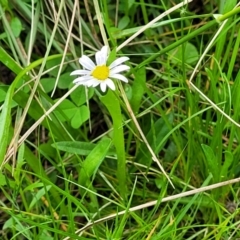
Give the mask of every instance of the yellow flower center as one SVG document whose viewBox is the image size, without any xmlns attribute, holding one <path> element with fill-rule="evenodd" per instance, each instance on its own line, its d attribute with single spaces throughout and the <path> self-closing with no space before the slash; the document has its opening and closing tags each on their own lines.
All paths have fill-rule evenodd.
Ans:
<svg viewBox="0 0 240 240">
<path fill-rule="evenodd" d="M 108 66 L 104 65 L 100 66 L 98 66 L 92 71 L 91 75 L 95 78 L 99 80 L 104 80 L 108 78 L 109 76 L 109 71 L 110 71 Z"/>
</svg>

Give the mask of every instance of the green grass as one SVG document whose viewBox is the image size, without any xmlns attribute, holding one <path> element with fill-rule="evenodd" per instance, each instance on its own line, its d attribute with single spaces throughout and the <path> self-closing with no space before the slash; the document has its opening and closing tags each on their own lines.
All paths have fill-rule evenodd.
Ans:
<svg viewBox="0 0 240 240">
<path fill-rule="evenodd" d="M 71 239 L 146 239 L 150 240 L 165 239 L 199 239 L 203 240 L 216 239 L 223 240 L 240 238 L 239 224 L 240 138 L 240 74 L 239 70 L 240 60 L 239 8 L 236 0 L 205 1 L 150 1 L 68 1 L 6 1 L 0 0 L 0 189 L 1 239 L 40 239 L 44 240 Z M 72 71 L 80 68 L 78 60 L 83 54 L 91 56 L 104 45 L 108 45 L 111 50 L 110 61 L 124 55 L 131 59 L 126 63 L 132 68 L 126 75 L 129 80 L 128 84 L 114 81 L 118 90 L 102 93 L 99 88 L 89 88 L 73 85 Z"/>
</svg>

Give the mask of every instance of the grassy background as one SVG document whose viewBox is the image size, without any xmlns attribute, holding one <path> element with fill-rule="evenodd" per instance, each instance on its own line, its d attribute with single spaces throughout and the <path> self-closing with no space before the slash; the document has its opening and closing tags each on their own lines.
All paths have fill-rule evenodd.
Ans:
<svg viewBox="0 0 240 240">
<path fill-rule="evenodd" d="M 239 198 L 240 150 L 239 146 L 240 126 L 240 97 L 239 8 L 236 0 L 203 1 L 134 1 L 60 1 L 0 0 L 0 101 L 1 105 L 0 126 L 0 189 L 1 239 L 154 239 L 240 239 L 239 223 Z M 102 94 L 98 88 L 94 89 L 74 86 L 70 74 L 74 70 L 79 68 L 78 59 L 83 53 L 92 56 L 103 45 L 110 45 L 111 57 L 128 56 L 131 69 L 127 76 L 130 84 L 116 83 L 119 89 Z"/>
</svg>

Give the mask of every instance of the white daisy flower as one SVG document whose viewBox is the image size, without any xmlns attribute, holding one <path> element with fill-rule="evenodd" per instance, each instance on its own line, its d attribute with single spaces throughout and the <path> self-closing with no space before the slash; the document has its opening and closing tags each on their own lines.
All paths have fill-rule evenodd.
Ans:
<svg viewBox="0 0 240 240">
<path fill-rule="evenodd" d="M 96 64 L 91 60 L 88 56 L 84 55 L 79 59 L 79 63 L 86 69 L 82 70 L 77 70 L 73 71 L 70 75 L 81 75 L 72 82 L 80 85 L 84 85 L 88 87 L 95 87 L 99 85 L 102 91 L 105 92 L 107 87 L 115 91 L 115 86 L 112 80 L 112 78 L 120 80 L 127 83 L 128 79 L 126 77 L 119 73 L 130 69 L 130 67 L 126 65 L 122 64 L 122 63 L 130 59 L 127 57 L 121 57 L 112 62 L 109 66 L 107 66 L 108 52 L 108 46 L 104 46 L 102 49 L 95 54 Z"/>
</svg>

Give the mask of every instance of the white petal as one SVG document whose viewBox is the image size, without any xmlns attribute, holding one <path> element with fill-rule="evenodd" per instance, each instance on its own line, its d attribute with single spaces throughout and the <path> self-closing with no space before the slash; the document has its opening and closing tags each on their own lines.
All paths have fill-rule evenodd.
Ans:
<svg viewBox="0 0 240 240">
<path fill-rule="evenodd" d="M 124 62 L 130 59 L 127 57 L 121 57 L 117 59 L 110 64 L 109 68 L 111 69 L 118 65 L 119 65 Z"/>
<path fill-rule="evenodd" d="M 94 81 L 92 85 L 90 86 L 94 87 L 98 86 L 101 82 L 99 81 Z"/>
<path fill-rule="evenodd" d="M 94 63 L 88 56 L 84 55 L 79 59 L 79 63 L 85 68 L 89 70 L 92 70 L 96 67 Z"/>
<path fill-rule="evenodd" d="M 110 75 L 121 72 L 127 70 L 131 69 L 130 68 L 129 66 L 125 65 L 120 65 L 118 66 L 114 67 L 116 68 L 110 69 Z"/>
<path fill-rule="evenodd" d="M 81 76 L 83 77 L 79 77 L 74 80 L 73 83 L 84 82 L 92 80 L 94 78 L 91 76 Z"/>
<path fill-rule="evenodd" d="M 108 80 L 105 80 L 106 85 L 111 89 L 113 90 L 117 89 L 115 87 L 115 85 L 111 79 L 106 79 Z"/>
<path fill-rule="evenodd" d="M 74 84 L 78 85 L 82 85 L 86 86 L 86 84 L 87 82 L 80 81 L 82 82 L 77 82 Z"/>
<path fill-rule="evenodd" d="M 128 79 L 124 76 L 120 74 L 113 74 L 109 76 L 112 78 L 118 79 L 124 82 L 128 83 Z"/>
<path fill-rule="evenodd" d="M 70 75 L 90 75 L 91 71 L 87 70 L 77 70 L 73 71 Z"/>
<path fill-rule="evenodd" d="M 108 55 L 108 46 L 103 46 L 101 50 L 100 51 L 102 55 L 105 59 L 105 63 L 107 61 Z"/>
<path fill-rule="evenodd" d="M 108 46 L 103 46 L 105 47 L 101 47 L 103 48 L 95 54 L 96 64 L 99 65 L 106 65 L 106 63 L 108 56 Z"/>
<path fill-rule="evenodd" d="M 99 51 L 100 52 L 96 52 L 95 56 L 96 64 L 98 65 L 102 65 L 101 62 L 102 62 L 101 57 L 101 52 Z"/>
<path fill-rule="evenodd" d="M 101 83 L 100 82 L 100 87 L 103 93 L 104 92 L 106 91 L 106 86 L 107 86 L 105 82 L 105 81 Z"/>
<path fill-rule="evenodd" d="M 88 87 L 95 87 L 99 85 L 100 84 L 99 81 L 98 81 L 94 79 L 93 79 L 87 82 L 87 84 Z"/>
</svg>

